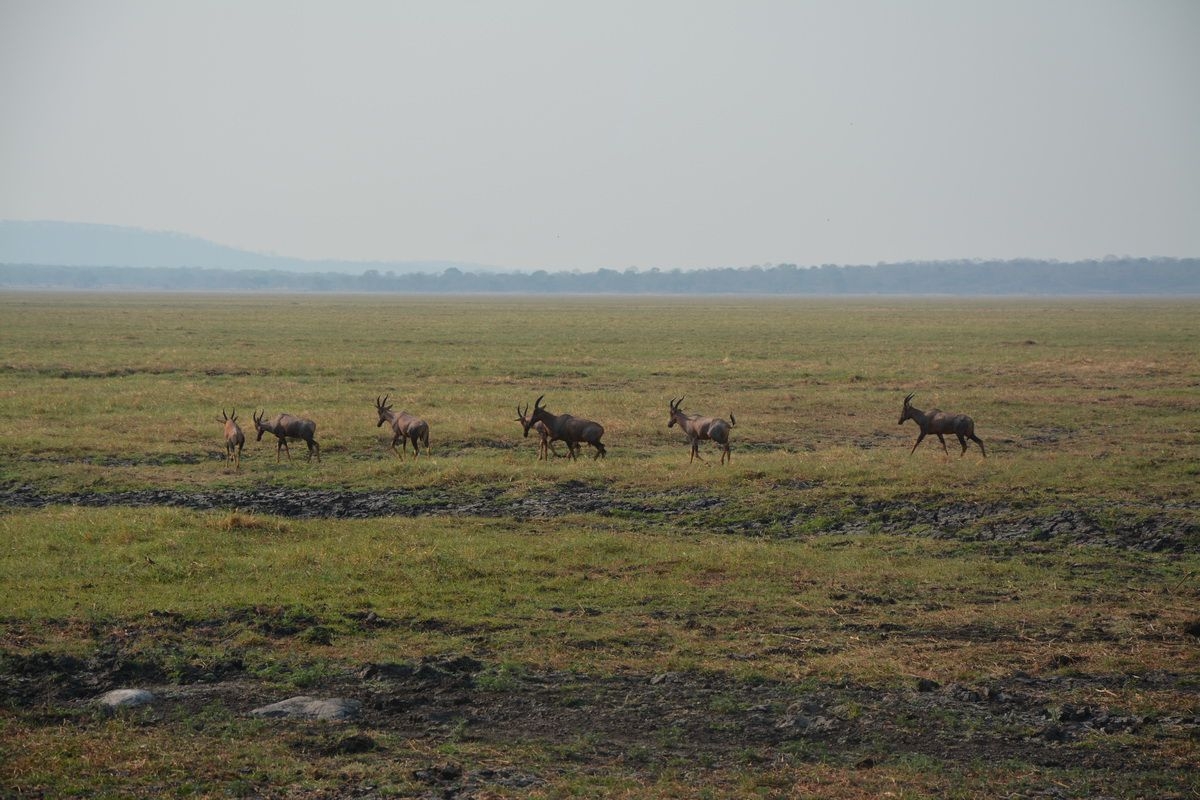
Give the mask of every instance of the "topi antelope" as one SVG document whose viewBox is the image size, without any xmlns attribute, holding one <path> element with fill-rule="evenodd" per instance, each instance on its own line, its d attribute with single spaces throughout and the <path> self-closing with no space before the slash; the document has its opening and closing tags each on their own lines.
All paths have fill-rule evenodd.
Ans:
<svg viewBox="0 0 1200 800">
<path fill-rule="evenodd" d="M 551 440 L 562 440 L 567 444 L 571 458 L 576 460 L 581 443 L 586 443 L 596 449 L 595 459 L 606 455 L 606 448 L 600 440 L 604 432 L 603 426 L 596 422 L 584 419 L 576 418 L 568 414 L 555 415 L 548 412 L 541 404 L 544 394 L 536 400 L 532 415 L 526 419 L 522 414 L 522 420 L 526 437 L 530 428 L 540 421 L 548 428 Z"/>
<path fill-rule="evenodd" d="M 245 438 L 243 432 L 237 423 L 236 410 L 233 410 L 232 414 L 227 416 L 223 408 L 221 418 L 217 418 L 216 422 L 224 424 L 224 432 L 225 446 L 227 453 L 227 459 L 233 462 L 235 469 L 240 469 L 240 455 L 245 442 Z"/>
<path fill-rule="evenodd" d="M 678 425 L 688 437 L 691 447 L 691 455 L 689 465 L 695 459 L 703 460 L 698 451 L 699 441 L 710 440 L 723 447 L 721 463 L 731 462 L 729 439 L 730 430 L 737 424 L 731 411 L 728 424 L 723 418 L 717 418 L 686 415 L 680 408 L 683 397 L 670 401 L 670 416 L 667 428 Z"/>
<path fill-rule="evenodd" d="M 920 429 L 919 435 L 910 452 L 910 456 L 928 434 L 935 434 L 942 445 L 944 452 L 948 454 L 943 434 L 953 434 L 957 437 L 962 448 L 960 457 L 966 452 L 967 446 L 966 440 L 970 439 L 979 445 L 984 458 L 987 458 L 984 443 L 974 434 L 974 423 L 971 417 L 961 414 L 949 414 L 936 409 L 924 412 L 912 406 L 911 401 L 914 395 L 910 393 L 904 400 L 902 411 L 898 424 L 902 424 L 909 419 L 914 420 Z"/>
<path fill-rule="evenodd" d="M 420 455 L 419 442 L 429 449 L 429 426 L 424 420 L 404 412 L 396 414 L 387 402 L 389 396 L 385 395 L 381 400 L 377 395 L 376 406 L 378 417 L 377 428 L 388 422 L 393 434 L 391 448 L 398 458 L 403 458 L 400 451 L 396 449 L 396 443 L 400 441 L 405 451 L 410 440 L 414 450 L 414 459 Z"/>
<path fill-rule="evenodd" d="M 263 434 L 268 432 L 277 436 L 277 464 L 280 459 L 280 449 L 284 450 L 290 459 L 290 449 L 287 443 L 288 439 L 305 441 L 308 448 L 308 458 L 310 462 L 315 451 L 319 463 L 320 459 L 319 445 L 315 440 L 316 423 L 310 420 L 296 417 L 286 413 L 281 413 L 268 421 L 264 421 L 265 411 L 253 415 L 257 435 L 256 441 L 261 441 Z"/>
<path fill-rule="evenodd" d="M 527 419 L 528 405 L 524 411 L 518 406 L 516 410 L 518 415 L 515 421 L 520 422 L 524 429 L 524 436 L 528 437 L 531 428 L 538 433 L 540 439 L 539 446 L 538 460 L 547 460 L 551 451 L 558 458 L 558 454 L 552 445 L 555 439 L 546 424 L 540 420 L 532 423 Z"/>
</svg>

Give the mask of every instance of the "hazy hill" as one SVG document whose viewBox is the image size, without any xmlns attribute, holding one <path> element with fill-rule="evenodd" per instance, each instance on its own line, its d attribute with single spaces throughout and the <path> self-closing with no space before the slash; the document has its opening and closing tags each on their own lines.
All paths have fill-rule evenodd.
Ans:
<svg viewBox="0 0 1200 800">
<path fill-rule="evenodd" d="M 904 262 L 891 264 L 802 266 L 787 264 L 691 270 L 597 270 L 586 272 L 500 272 L 487 267 L 451 262 L 368 262 L 303 260 L 242 251 L 184 235 L 109 226 L 46 222 L 0 222 L 0 288 L 126 291 L 250 291 L 283 292 L 743 294 L 840 295 L 850 294 L 971 295 L 1200 295 L 1200 258 L 1111 258 L 1067 263 L 1041 260 Z"/>
<path fill-rule="evenodd" d="M 107 225 L 45 221 L 0 221 L 0 263 L 84 267 L 184 268 L 189 267 L 229 270 L 273 270 L 302 273 L 361 273 L 370 269 L 394 273 L 440 272 L 448 268 L 476 271 L 493 271 L 489 266 L 447 261 L 420 261 L 374 262 L 331 260 L 308 260 L 241 250 L 183 234 Z"/>
<path fill-rule="evenodd" d="M 916 262 L 868 266 L 826 266 L 807 268 L 790 265 L 686 271 L 618 271 L 602 269 L 591 272 L 473 273 L 451 267 L 435 273 L 389 274 L 370 269 L 360 273 L 301 273 L 276 270 L 235 270 L 200 268 L 81 267 L 0 263 L 0 289 L 56 289 L 98 291 L 251 291 L 285 293 L 367 292 L 371 293 L 674 294 L 903 295 L 1006 296 L 1098 295 L 1121 296 L 1151 295 L 1200 296 L 1200 259 L 1118 259 L 1067 263 L 1028 260 L 1003 262 Z"/>
</svg>

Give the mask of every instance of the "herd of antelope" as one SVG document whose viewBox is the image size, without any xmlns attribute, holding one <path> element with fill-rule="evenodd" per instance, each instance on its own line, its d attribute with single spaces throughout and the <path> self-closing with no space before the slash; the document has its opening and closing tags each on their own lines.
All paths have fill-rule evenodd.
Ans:
<svg viewBox="0 0 1200 800">
<path fill-rule="evenodd" d="M 605 429 L 600 423 L 566 414 L 552 414 L 542 405 L 544 394 L 536 399 L 532 414 L 518 405 L 516 422 L 521 423 L 526 438 L 532 429 L 540 437 L 538 460 L 548 460 L 550 452 L 558 455 L 553 442 L 560 441 L 566 445 L 569 458 L 576 459 L 584 443 L 595 449 L 594 459 L 606 456 L 606 446 L 600 441 Z M 911 450 L 910 456 L 927 435 L 934 434 L 948 456 L 944 435 L 955 434 L 961 446 L 960 457 L 966 453 L 968 439 L 977 443 L 985 459 L 986 451 L 982 440 L 975 435 L 973 418 L 962 414 L 951 414 L 935 409 L 925 412 L 911 405 L 912 393 L 904 398 L 899 424 L 911 419 L 919 427 L 919 435 Z M 682 398 L 669 400 L 668 428 L 676 426 L 687 436 L 690 447 L 689 463 L 702 458 L 699 453 L 699 442 L 712 441 L 722 449 L 720 464 L 731 463 L 730 432 L 737 425 L 732 411 L 728 419 L 686 414 L 681 408 Z M 288 440 L 303 440 L 308 448 L 308 459 L 315 455 L 320 462 L 320 448 L 315 439 L 316 425 L 314 421 L 282 413 L 267 421 L 265 411 L 252 414 L 258 441 L 268 432 L 277 436 L 276 461 L 280 461 L 281 449 L 291 459 Z M 404 455 L 395 446 L 399 442 L 406 454 L 408 443 L 412 444 L 415 459 L 423 448 L 429 449 L 429 425 L 423 420 L 406 412 L 395 413 L 385 394 L 376 398 L 377 428 L 387 424 L 392 434 L 390 449 L 402 460 Z M 236 409 L 228 416 L 222 408 L 222 415 L 216 422 L 223 424 L 227 458 L 238 470 L 245 437 L 237 421 Z"/>
</svg>

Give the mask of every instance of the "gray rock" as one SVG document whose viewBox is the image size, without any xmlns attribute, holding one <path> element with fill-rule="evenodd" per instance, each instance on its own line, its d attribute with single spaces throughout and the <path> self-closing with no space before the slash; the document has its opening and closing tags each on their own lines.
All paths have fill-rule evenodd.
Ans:
<svg viewBox="0 0 1200 800">
<path fill-rule="evenodd" d="M 824 716 L 809 717 L 802 715 L 788 716 L 779 721 L 775 726 L 777 730 L 791 730 L 798 733 L 815 734 L 821 734 L 828 733 L 837 727 L 836 721 Z"/>
<path fill-rule="evenodd" d="M 340 698 L 321 699 L 305 696 L 298 696 L 269 705 L 257 708 L 249 712 L 251 716 L 270 718 L 285 717 L 337 721 L 353 719 L 359 715 L 362 705 L 356 700 Z"/>
<path fill-rule="evenodd" d="M 155 699 L 154 694 L 149 691 L 141 689 L 119 689 L 110 691 L 95 699 L 98 704 L 108 709 L 113 710 L 120 708 L 128 708 L 151 704 Z"/>
</svg>

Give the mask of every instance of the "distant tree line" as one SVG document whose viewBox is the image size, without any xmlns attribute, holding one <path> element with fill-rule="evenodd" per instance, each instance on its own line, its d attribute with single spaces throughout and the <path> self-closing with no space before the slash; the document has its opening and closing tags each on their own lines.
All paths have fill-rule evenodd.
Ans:
<svg viewBox="0 0 1200 800">
<path fill-rule="evenodd" d="M 0 288 L 114 291 L 234 291 L 292 292 L 597 294 L 761 294 L 818 295 L 871 294 L 964 295 L 1046 295 L 1121 294 L 1146 295 L 1200 294 L 1200 258 L 1108 258 L 1101 260 L 1070 262 L 1035 260 L 904 262 L 865 266 L 827 265 L 808 267 L 786 264 L 692 270 L 600 269 L 588 272 L 489 273 L 449 268 L 437 273 L 401 274 L 368 270 L 360 274 L 190 268 L 69 267 L 0 263 Z"/>
</svg>

